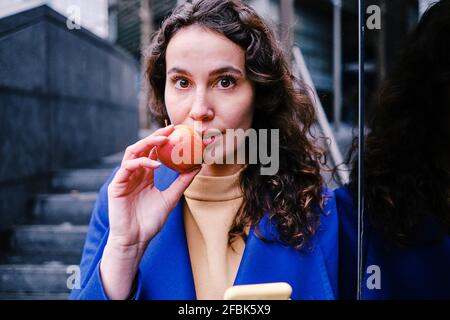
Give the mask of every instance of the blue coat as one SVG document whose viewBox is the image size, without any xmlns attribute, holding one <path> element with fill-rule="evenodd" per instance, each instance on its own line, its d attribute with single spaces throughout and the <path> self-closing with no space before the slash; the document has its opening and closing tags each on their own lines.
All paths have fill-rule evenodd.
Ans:
<svg viewBox="0 0 450 320">
<path fill-rule="evenodd" d="M 293 288 L 292 299 L 335 299 L 337 294 L 338 230 L 338 221 L 333 193 L 324 188 L 325 195 L 329 197 L 321 217 L 321 226 L 308 247 L 301 251 L 275 243 L 265 243 L 256 236 L 252 227 L 249 234 L 234 285 L 287 281 Z M 179 201 L 161 230 L 150 242 L 140 264 L 137 275 L 137 286 L 136 299 L 163 299 L 195 300 L 196 296 L 183 219 L 183 201 Z M 108 235 L 108 214 L 107 187 L 117 170 L 116 168 L 112 175 L 101 188 L 91 219 L 80 265 L 81 273 L 81 288 L 72 290 L 70 299 L 108 299 L 103 288 L 99 272 L 99 264 Z M 155 171 L 155 185 L 161 190 L 166 189 L 174 180 L 178 174 L 163 165 Z M 271 239 L 275 239 L 277 234 L 275 229 L 270 230 L 271 224 L 266 214 L 259 224 L 262 234 Z"/>
<path fill-rule="evenodd" d="M 450 236 L 446 236 L 437 242 L 428 241 L 437 234 L 438 224 L 430 220 L 421 224 L 417 235 L 422 241 L 416 245 L 401 249 L 388 245 L 381 237 L 369 224 L 366 217 L 364 226 L 363 249 L 363 264 L 362 299 L 370 300 L 405 299 L 450 299 Z M 346 186 L 335 190 L 336 201 L 339 214 L 339 242 L 340 246 L 339 269 L 339 294 L 341 299 L 356 299 L 357 267 L 357 216 L 350 192 Z M 368 277 L 372 275 L 372 271 L 367 272 L 367 267 L 376 264 L 380 269 L 381 289 L 369 289 L 366 284 Z"/>
</svg>

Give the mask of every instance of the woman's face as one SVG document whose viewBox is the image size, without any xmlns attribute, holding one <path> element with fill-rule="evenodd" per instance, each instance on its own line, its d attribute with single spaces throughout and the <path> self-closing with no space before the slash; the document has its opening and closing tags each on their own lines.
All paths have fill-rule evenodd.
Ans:
<svg viewBox="0 0 450 320">
<path fill-rule="evenodd" d="M 168 114 L 172 124 L 185 124 L 194 127 L 195 120 L 202 125 L 202 132 L 211 129 L 215 129 L 225 134 L 225 129 L 242 129 L 246 130 L 251 127 L 253 116 L 253 105 L 254 89 L 252 83 L 246 78 L 245 59 L 245 50 L 224 36 L 208 29 L 193 25 L 179 30 L 170 40 L 166 52 L 166 68 L 165 101 Z M 225 150 L 225 154 L 233 150 Z"/>
</svg>

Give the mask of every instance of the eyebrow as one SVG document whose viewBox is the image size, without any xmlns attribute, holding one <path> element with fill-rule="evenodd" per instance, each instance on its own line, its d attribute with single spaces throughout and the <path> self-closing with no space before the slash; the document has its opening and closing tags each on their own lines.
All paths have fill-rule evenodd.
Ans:
<svg viewBox="0 0 450 320">
<path fill-rule="evenodd" d="M 238 69 L 232 66 L 224 66 L 210 72 L 208 76 L 212 76 L 224 73 L 233 73 L 240 76 L 243 76 L 243 73 Z M 175 73 L 184 74 L 190 76 L 192 75 L 188 72 L 188 71 L 178 67 L 173 67 L 166 73 L 168 74 Z"/>
</svg>

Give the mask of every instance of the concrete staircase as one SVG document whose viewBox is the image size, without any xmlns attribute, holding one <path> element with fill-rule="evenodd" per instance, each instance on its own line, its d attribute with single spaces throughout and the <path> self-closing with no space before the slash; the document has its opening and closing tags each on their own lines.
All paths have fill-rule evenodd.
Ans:
<svg viewBox="0 0 450 320">
<path fill-rule="evenodd" d="M 9 299 L 67 299 L 70 291 L 67 287 L 68 273 L 68 266 L 79 264 L 90 218 L 100 186 L 106 181 L 115 166 L 119 165 L 123 155 L 119 153 L 105 158 L 99 163 L 88 168 L 62 170 L 52 178 L 52 193 L 37 195 L 34 200 L 34 205 L 29 214 L 28 224 L 15 226 L 1 235 L 0 243 L 3 247 L 0 253 L 0 300 Z"/>
</svg>

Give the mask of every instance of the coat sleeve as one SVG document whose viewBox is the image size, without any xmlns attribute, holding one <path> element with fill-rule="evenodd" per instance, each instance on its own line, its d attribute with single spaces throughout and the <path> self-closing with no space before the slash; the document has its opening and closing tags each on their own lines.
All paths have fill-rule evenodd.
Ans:
<svg viewBox="0 0 450 320">
<path fill-rule="evenodd" d="M 80 265 L 81 287 L 72 289 L 69 299 L 86 300 L 110 300 L 106 294 L 102 282 L 100 272 L 100 263 L 104 248 L 105 247 L 109 232 L 108 207 L 108 198 L 107 191 L 108 187 L 119 168 L 115 168 L 113 172 L 100 189 L 92 214 L 82 254 Z M 141 292 L 141 277 L 139 269 L 134 284 L 135 291 L 131 294 L 131 299 L 139 299 Z"/>
</svg>

